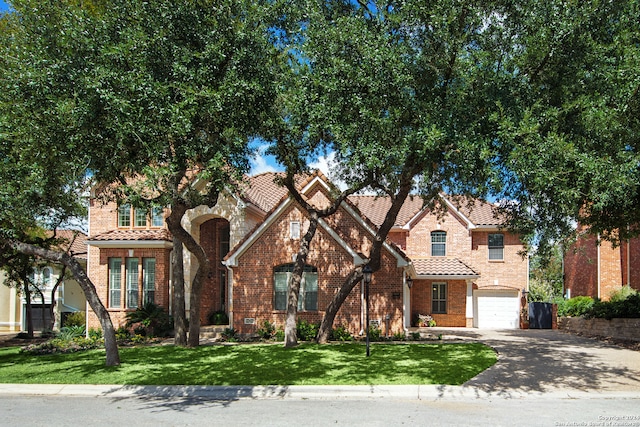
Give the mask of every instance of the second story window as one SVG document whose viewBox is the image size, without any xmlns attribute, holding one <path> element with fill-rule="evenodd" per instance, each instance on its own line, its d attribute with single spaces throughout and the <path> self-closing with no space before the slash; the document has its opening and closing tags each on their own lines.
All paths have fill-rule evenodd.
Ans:
<svg viewBox="0 0 640 427">
<path fill-rule="evenodd" d="M 488 240 L 489 260 L 496 260 L 500 261 L 504 259 L 504 234 L 488 234 Z"/>
<path fill-rule="evenodd" d="M 129 204 L 125 204 L 118 207 L 118 227 L 130 227 L 131 225 L 131 207 Z"/>
<path fill-rule="evenodd" d="M 132 226 L 136 228 L 144 228 L 148 227 L 157 228 L 164 226 L 164 214 L 162 208 L 153 208 L 150 214 L 147 209 L 141 208 L 132 208 L 132 206 L 128 204 L 124 204 L 118 207 L 118 213 L 117 226 L 120 228 L 131 228 Z"/>
<path fill-rule="evenodd" d="M 446 232 L 442 231 L 432 231 L 431 234 L 431 256 L 446 256 Z"/>
</svg>

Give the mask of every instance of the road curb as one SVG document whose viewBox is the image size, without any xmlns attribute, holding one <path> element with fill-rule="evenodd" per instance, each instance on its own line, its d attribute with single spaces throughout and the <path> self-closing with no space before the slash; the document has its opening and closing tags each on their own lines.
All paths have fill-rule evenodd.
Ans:
<svg viewBox="0 0 640 427">
<path fill-rule="evenodd" d="M 631 391 L 602 392 L 575 390 L 554 390 L 534 393 L 516 390 L 487 391 L 470 386 L 420 385 L 331 386 L 150 386 L 94 385 L 30 384 L 0 384 L 0 395 L 29 395 L 105 397 L 118 398 L 141 397 L 176 398 L 188 398 L 214 400 L 265 399 L 311 399 L 318 400 L 345 399 L 388 398 L 408 400 L 481 400 L 504 399 L 640 399 L 640 393 Z"/>
</svg>

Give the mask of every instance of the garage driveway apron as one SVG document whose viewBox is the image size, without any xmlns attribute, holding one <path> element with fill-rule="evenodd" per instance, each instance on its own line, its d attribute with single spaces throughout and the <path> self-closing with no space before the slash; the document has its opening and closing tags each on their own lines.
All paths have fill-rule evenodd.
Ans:
<svg viewBox="0 0 640 427">
<path fill-rule="evenodd" d="M 484 393 L 506 397 L 512 397 L 553 392 L 579 392 L 608 393 L 613 392 L 640 393 L 640 352 L 627 349 L 593 339 L 578 336 L 555 330 L 486 330 L 462 328 L 434 328 L 434 334 L 442 333 L 445 340 L 458 339 L 481 342 L 494 348 L 498 353 L 498 360 L 496 364 L 464 384 L 462 388 L 473 388 Z"/>
</svg>

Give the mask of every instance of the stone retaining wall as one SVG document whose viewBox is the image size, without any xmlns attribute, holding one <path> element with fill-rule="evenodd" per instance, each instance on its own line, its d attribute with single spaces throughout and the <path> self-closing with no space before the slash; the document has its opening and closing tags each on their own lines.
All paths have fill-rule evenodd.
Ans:
<svg viewBox="0 0 640 427">
<path fill-rule="evenodd" d="M 558 329 L 573 333 L 577 333 L 587 336 L 593 336 L 610 337 L 614 339 L 640 341 L 640 318 L 615 318 L 610 320 L 602 319 L 587 319 L 580 317 L 562 317 L 558 319 Z"/>
</svg>

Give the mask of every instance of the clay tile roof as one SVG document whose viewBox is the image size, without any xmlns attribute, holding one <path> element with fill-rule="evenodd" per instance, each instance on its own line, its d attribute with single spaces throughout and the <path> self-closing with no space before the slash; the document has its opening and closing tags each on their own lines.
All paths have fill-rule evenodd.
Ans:
<svg viewBox="0 0 640 427">
<path fill-rule="evenodd" d="M 87 240 L 89 241 L 172 241 L 171 233 L 165 229 L 154 229 L 150 230 L 114 230 L 93 236 Z"/>
<path fill-rule="evenodd" d="M 427 258 L 423 259 L 416 259 L 412 260 L 417 276 L 458 276 L 462 277 L 479 276 L 479 275 L 475 270 L 458 259 L 452 258 Z"/>
<path fill-rule="evenodd" d="M 458 208 L 460 212 L 468 218 L 471 222 L 477 226 L 482 226 L 493 225 L 497 226 L 504 223 L 504 216 L 498 212 L 498 208 L 497 206 L 482 200 L 476 199 L 450 197 L 449 201 Z"/>
<path fill-rule="evenodd" d="M 87 236 L 86 234 L 80 231 L 72 230 L 56 230 L 56 238 L 66 240 L 59 245 L 59 249 L 64 251 L 77 258 L 86 259 L 88 250 L 86 242 Z M 50 236 L 54 236 L 52 231 L 46 232 Z"/>
<path fill-rule="evenodd" d="M 349 197 L 349 201 L 357 207 L 361 214 L 370 220 L 377 227 L 381 226 L 388 211 L 391 206 L 391 199 L 387 197 L 368 195 L 354 195 Z M 419 213 L 423 206 L 423 199 L 418 196 L 409 196 L 400 210 L 394 225 L 401 227 L 407 224 L 415 215 Z"/>
<path fill-rule="evenodd" d="M 288 194 L 286 187 L 282 186 L 275 182 L 277 178 L 285 177 L 283 173 L 266 172 L 258 175 L 246 177 L 246 184 L 240 186 L 242 197 L 247 201 L 253 204 L 265 212 L 269 212 L 279 205 Z M 296 188 L 301 189 L 313 179 L 318 174 L 311 174 L 309 175 L 302 175 L 296 176 Z"/>
</svg>

